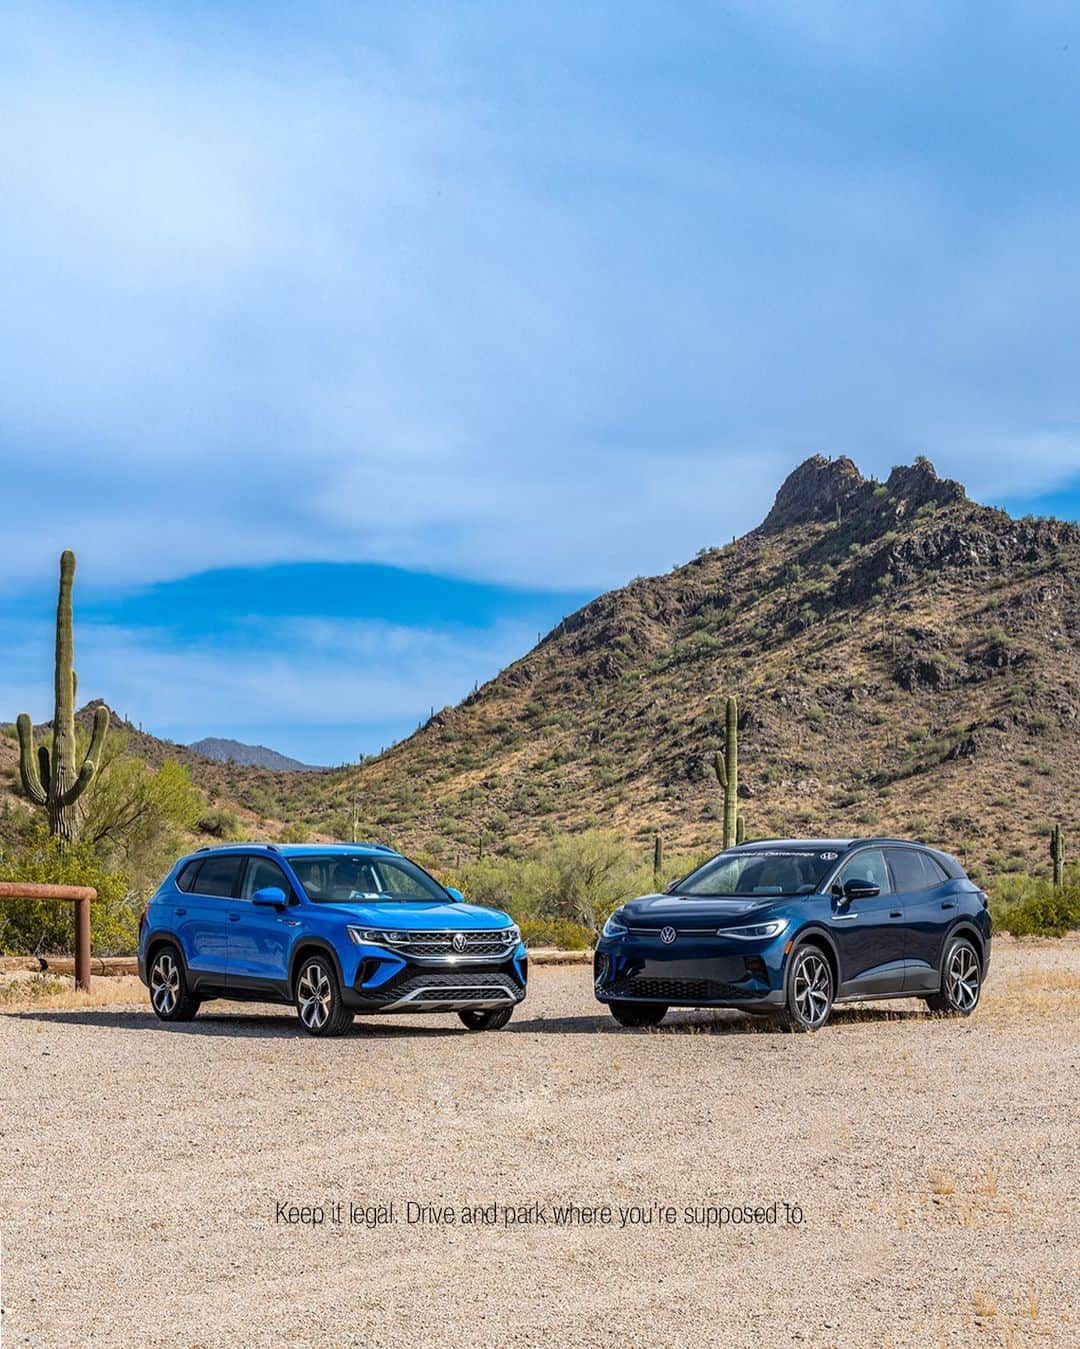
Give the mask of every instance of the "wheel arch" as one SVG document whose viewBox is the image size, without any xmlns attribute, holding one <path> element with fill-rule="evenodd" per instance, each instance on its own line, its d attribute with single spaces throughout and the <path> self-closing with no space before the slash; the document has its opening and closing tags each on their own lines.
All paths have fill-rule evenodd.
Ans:
<svg viewBox="0 0 1080 1349">
<path fill-rule="evenodd" d="M 297 944 L 290 957 L 289 972 L 289 990 L 295 996 L 295 987 L 299 969 L 304 960 L 315 954 L 329 958 L 337 977 L 339 989 L 345 988 L 341 964 L 337 954 L 331 943 L 323 939 L 311 937 L 303 937 Z"/>
<path fill-rule="evenodd" d="M 160 931 L 154 934 L 147 940 L 145 968 L 148 976 L 153 962 L 163 947 L 170 947 L 176 952 L 186 976 L 187 972 L 187 965 L 179 939 L 172 933 L 165 931 Z"/>
<path fill-rule="evenodd" d="M 840 968 L 839 955 L 832 937 L 825 928 L 813 924 L 799 930 L 792 939 L 792 944 L 788 954 L 788 961 L 803 945 L 813 945 L 822 951 L 829 963 L 833 979 L 834 990 L 833 997 L 837 994 L 840 984 Z M 790 965 L 786 962 L 785 971 Z"/>
<path fill-rule="evenodd" d="M 949 943 L 958 936 L 967 938 L 975 948 L 980 968 L 980 978 L 985 974 L 986 964 L 985 942 L 983 935 L 969 918 L 961 917 L 954 922 L 943 937 L 939 965 L 939 973 L 943 973 Z"/>
</svg>

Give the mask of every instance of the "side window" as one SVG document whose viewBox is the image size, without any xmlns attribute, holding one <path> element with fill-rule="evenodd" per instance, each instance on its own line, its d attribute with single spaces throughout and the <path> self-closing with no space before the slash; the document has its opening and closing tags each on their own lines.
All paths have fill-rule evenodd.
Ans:
<svg viewBox="0 0 1080 1349">
<path fill-rule="evenodd" d="M 269 887 L 276 887 L 282 890 L 288 898 L 291 894 L 292 889 L 280 867 L 272 860 L 260 856 L 249 859 L 241 890 L 242 898 L 248 899 L 258 890 Z"/>
<path fill-rule="evenodd" d="M 913 849 L 897 849 L 888 849 L 888 857 L 898 892 L 903 894 L 916 892 L 927 888 L 930 883 L 924 871 L 920 853 Z"/>
<path fill-rule="evenodd" d="M 919 854 L 927 878 L 925 882 L 927 886 L 934 887 L 943 884 L 951 878 L 937 860 L 927 853 L 923 852 Z"/>
<path fill-rule="evenodd" d="M 198 859 L 186 864 L 181 870 L 176 879 L 177 888 L 186 893 L 190 892 L 194 889 L 195 877 L 202 860 Z"/>
<path fill-rule="evenodd" d="M 872 885 L 877 886 L 882 894 L 893 893 L 883 851 L 876 849 L 868 849 L 857 854 L 844 866 L 837 878 L 837 883 L 842 886 L 855 879 L 866 880 Z"/>
<path fill-rule="evenodd" d="M 199 894 L 220 897 L 232 897 L 239 879 L 240 869 L 245 859 L 239 854 L 205 858 L 201 863 L 195 888 Z"/>
</svg>

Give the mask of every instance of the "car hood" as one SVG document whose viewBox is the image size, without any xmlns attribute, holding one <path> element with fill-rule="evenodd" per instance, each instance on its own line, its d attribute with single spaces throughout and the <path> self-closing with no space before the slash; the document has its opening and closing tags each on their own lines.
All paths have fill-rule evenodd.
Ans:
<svg viewBox="0 0 1080 1349">
<path fill-rule="evenodd" d="M 512 921 L 504 912 L 484 907 L 448 901 L 353 901 L 329 904 L 321 903 L 316 906 L 320 916 L 331 919 L 338 918 L 343 922 L 394 931 L 424 929 L 474 931 L 506 928 Z"/>
<path fill-rule="evenodd" d="M 623 905 L 620 911 L 623 921 L 632 926 L 660 928 L 669 924 L 677 929 L 733 925 L 738 921 L 763 915 L 790 902 L 788 898 L 767 896 L 759 897 L 708 898 L 660 894 L 652 894 L 635 899 Z"/>
</svg>

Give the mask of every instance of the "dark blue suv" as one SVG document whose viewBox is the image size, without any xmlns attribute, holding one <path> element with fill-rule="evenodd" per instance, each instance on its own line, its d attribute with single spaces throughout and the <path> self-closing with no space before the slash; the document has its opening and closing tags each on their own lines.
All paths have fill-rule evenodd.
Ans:
<svg viewBox="0 0 1080 1349">
<path fill-rule="evenodd" d="M 596 996 L 623 1026 L 658 1025 L 670 1006 L 713 1006 L 782 1014 L 793 1029 L 813 1030 L 825 1025 L 834 1004 L 880 998 L 918 997 L 934 1010 L 968 1016 L 977 1005 L 990 958 L 991 926 L 986 897 L 954 858 L 935 849 L 901 840 L 877 838 L 861 840 L 765 840 L 727 849 L 659 894 L 635 899 L 611 914 L 593 957 Z"/>
<path fill-rule="evenodd" d="M 295 1003 L 302 1029 L 315 1036 L 341 1035 L 357 1013 L 456 1011 L 468 1030 L 498 1029 L 506 1025 L 526 991 L 527 955 L 517 927 L 505 913 L 466 904 L 458 891 L 441 885 L 417 864 L 381 845 L 288 845 L 249 844 L 206 849 L 179 860 L 153 897 L 142 919 L 138 951 L 140 979 L 149 987 L 153 1009 L 163 1021 L 183 1021 L 194 1016 L 203 1000 L 217 998 Z"/>
</svg>

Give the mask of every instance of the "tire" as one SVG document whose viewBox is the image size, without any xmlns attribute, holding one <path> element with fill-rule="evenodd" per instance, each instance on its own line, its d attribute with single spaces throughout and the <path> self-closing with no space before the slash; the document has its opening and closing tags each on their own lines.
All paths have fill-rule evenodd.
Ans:
<svg viewBox="0 0 1080 1349">
<path fill-rule="evenodd" d="M 981 997 L 982 970 L 978 953 L 973 945 L 967 938 L 957 937 L 947 943 L 942 969 L 941 989 L 938 993 L 927 997 L 925 1001 L 930 1011 L 959 1016 L 969 1016 L 976 1008 Z"/>
<path fill-rule="evenodd" d="M 608 1004 L 611 1014 L 620 1025 L 632 1028 L 639 1028 L 659 1025 L 668 1011 L 668 1005 L 655 1003 L 640 1003 L 615 1001 Z"/>
<path fill-rule="evenodd" d="M 345 1006 L 336 972 L 328 957 L 317 955 L 306 958 L 300 966 L 295 985 L 295 1000 L 299 1022 L 303 1030 L 310 1035 L 318 1037 L 340 1036 L 352 1025 L 353 1012 Z"/>
<path fill-rule="evenodd" d="M 513 1006 L 486 1009 L 482 1008 L 464 1009 L 457 1013 L 466 1030 L 475 1031 L 498 1030 L 507 1025 L 511 1019 L 514 1010 Z"/>
<path fill-rule="evenodd" d="M 161 1021 L 178 1022 L 190 1021 L 196 1014 L 201 1001 L 190 992 L 183 960 L 177 948 L 171 945 L 162 945 L 156 952 L 150 965 L 148 980 L 152 1010 Z"/>
<path fill-rule="evenodd" d="M 801 1032 L 817 1031 L 826 1024 L 831 1013 L 834 994 L 834 979 L 828 959 L 821 949 L 810 943 L 795 949 L 790 962 L 786 982 L 785 1022 L 790 1029 Z"/>
</svg>

